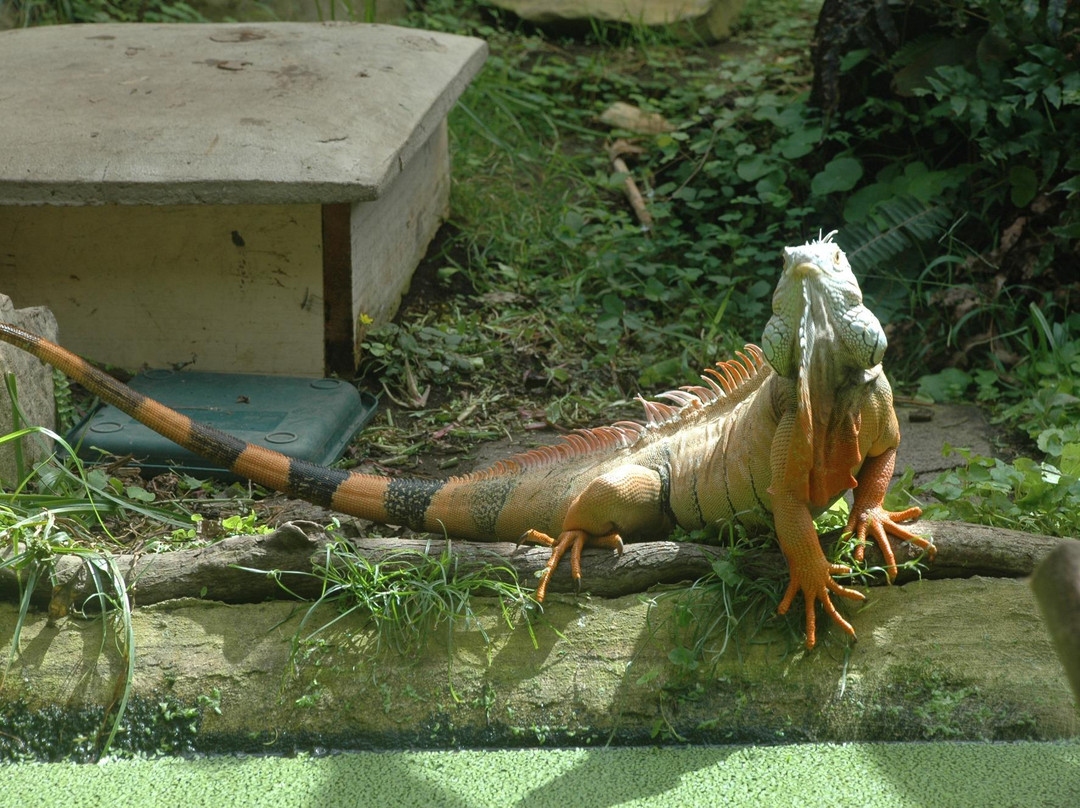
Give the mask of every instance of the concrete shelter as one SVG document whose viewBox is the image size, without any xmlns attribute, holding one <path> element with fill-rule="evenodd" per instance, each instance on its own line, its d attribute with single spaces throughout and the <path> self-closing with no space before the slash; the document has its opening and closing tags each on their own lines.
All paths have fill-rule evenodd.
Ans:
<svg viewBox="0 0 1080 808">
<path fill-rule="evenodd" d="M 115 24 L 56 26 L 0 32 L 0 290 L 19 307 L 46 305 L 55 313 L 64 345 L 93 359 L 124 367 L 189 365 L 197 370 L 319 376 L 352 370 L 365 328 L 392 317 L 417 265 L 449 209 L 447 114 L 483 63 L 488 48 L 478 39 L 377 24 L 329 23 Z"/>
</svg>

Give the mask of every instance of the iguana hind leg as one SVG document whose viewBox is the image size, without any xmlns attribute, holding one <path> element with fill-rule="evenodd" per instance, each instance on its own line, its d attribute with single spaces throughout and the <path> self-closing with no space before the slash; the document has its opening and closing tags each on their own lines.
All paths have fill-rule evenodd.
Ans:
<svg viewBox="0 0 1080 808">
<path fill-rule="evenodd" d="M 581 555 L 586 543 L 615 550 L 621 555 L 623 550 L 622 537 L 615 533 L 592 537 L 583 530 L 564 531 L 557 540 L 536 530 L 529 530 L 522 537 L 521 541 L 528 541 L 552 547 L 552 553 L 539 581 L 536 591 L 536 599 L 542 603 L 546 594 L 547 587 L 551 577 L 568 548 L 571 550 L 571 574 L 579 588 L 582 575 L 581 568 Z"/>
<path fill-rule="evenodd" d="M 665 530 L 662 502 L 664 495 L 661 477 L 657 471 L 635 464 L 626 464 L 591 480 L 570 505 L 557 539 L 534 529 L 527 530 L 520 540 L 547 545 L 553 549 L 536 591 L 536 600 L 543 601 L 551 577 L 567 550 L 571 551 L 571 574 L 579 586 L 581 578 L 581 554 L 586 544 L 615 550 L 621 554 L 623 546 L 622 535 Z"/>
<path fill-rule="evenodd" d="M 853 506 L 847 528 L 858 539 L 854 557 L 859 561 L 863 560 L 868 534 L 873 537 L 884 557 L 886 572 L 891 580 L 896 574 L 896 562 L 887 533 L 922 548 L 932 560 L 936 549 L 930 541 L 910 531 L 898 523 L 917 518 L 921 515 L 921 508 L 914 507 L 898 512 L 887 511 L 883 506 L 883 499 L 892 476 L 896 452 L 895 448 L 891 448 L 876 456 L 867 458 L 859 474 Z"/>
</svg>

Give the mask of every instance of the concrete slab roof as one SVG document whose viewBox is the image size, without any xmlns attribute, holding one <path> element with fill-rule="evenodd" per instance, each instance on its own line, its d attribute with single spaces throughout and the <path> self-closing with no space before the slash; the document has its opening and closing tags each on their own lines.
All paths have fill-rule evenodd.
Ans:
<svg viewBox="0 0 1080 808">
<path fill-rule="evenodd" d="M 487 45 L 480 39 L 383 25 L 344 23 L 272 23 L 264 24 L 101 24 L 40 27 L 0 32 L 0 204 L 48 204 L 327 203 L 375 200 L 447 113 L 486 59 Z"/>
</svg>

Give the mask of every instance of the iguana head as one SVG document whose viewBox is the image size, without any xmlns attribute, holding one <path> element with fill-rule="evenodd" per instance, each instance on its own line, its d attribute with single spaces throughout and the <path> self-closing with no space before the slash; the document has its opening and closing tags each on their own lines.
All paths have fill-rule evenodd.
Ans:
<svg viewBox="0 0 1080 808">
<path fill-rule="evenodd" d="M 785 248 L 783 271 L 773 297 L 773 315 L 765 327 L 762 337 L 762 349 L 767 360 L 777 373 L 795 379 L 812 361 L 815 349 L 827 346 L 829 362 L 867 370 L 881 363 L 888 342 L 879 321 L 863 304 L 862 293 L 844 253 L 832 240 L 835 231 L 801 246 Z"/>
</svg>

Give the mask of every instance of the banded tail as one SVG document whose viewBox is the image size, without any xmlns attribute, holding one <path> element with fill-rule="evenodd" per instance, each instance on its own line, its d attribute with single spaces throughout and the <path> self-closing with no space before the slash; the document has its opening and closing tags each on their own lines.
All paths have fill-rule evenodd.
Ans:
<svg viewBox="0 0 1080 808">
<path fill-rule="evenodd" d="M 0 321 L 0 340 L 20 348 L 62 372 L 109 404 L 184 448 L 214 463 L 270 489 L 353 516 L 378 522 L 423 527 L 415 511 L 394 513 L 394 508 L 388 506 L 388 490 L 415 487 L 422 491 L 442 485 L 421 480 L 395 480 L 377 475 L 364 475 L 318 465 L 251 444 L 189 417 L 135 391 L 69 351 L 43 338 Z M 397 499 L 416 499 L 416 494 L 404 497 L 399 493 Z"/>
</svg>

